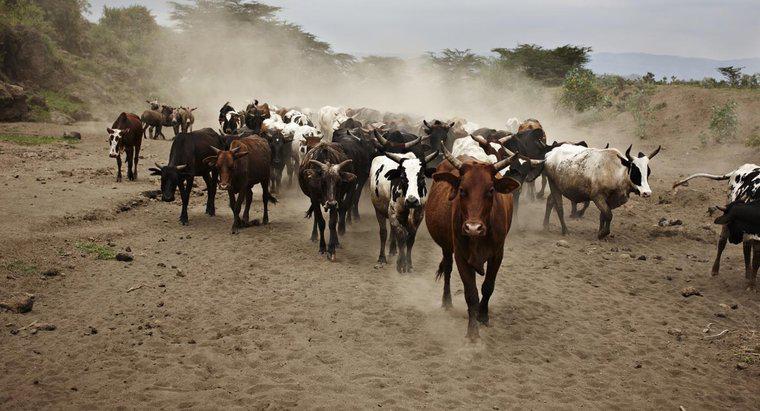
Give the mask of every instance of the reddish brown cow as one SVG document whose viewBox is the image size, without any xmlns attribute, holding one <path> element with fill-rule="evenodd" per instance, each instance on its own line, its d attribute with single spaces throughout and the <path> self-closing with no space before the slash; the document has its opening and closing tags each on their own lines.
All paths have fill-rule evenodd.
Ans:
<svg viewBox="0 0 760 411">
<path fill-rule="evenodd" d="M 236 234 L 239 228 L 249 226 L 249 212 L 252 199 L 253 186 L 261 183 L 263 194 L 263 220 L 253 220 L 253 225 L 265 224 L 269 223 L 268 208 L 269 201 L 276 205 L 277 199 L 269 193 L 271 153 L 268 142 L 259 136 L 252 136 L 233 141 L 230 145 L 230 150 L 226 151 L 211 147 L 215 151 L 216 155 L 205 158 L 203 162 L 219 171 L 219 188 L 228 192 L 229 196 L 229 205 L 233 212 L 234 220 L 231 233 Z M 246 203 L 242 219 L 239 216 L 244 198 Z"/>
<path fill-rule="evenodd" d="M 109 156 L 117 159 L 117 183 L 122 180 L 121 164 L 122 166 L 121 156 L 122 152 L 126 152 L 126 158 L 128 169 L 127 176 L 130 181 L 137 179 L 137 168 L 143 135 L 142 124 L 140 119 L 136 114 L 122 112 L 114 122 L 111 128 L 106 128 L 109 135 Z"/>
<path fill-rule="evenodd" d="M 463 283 L 469 318 L 467 336 L 473 341 L 479 339 L 478 322 L 488 325 L 488 303 L 494 288 L 496 276 L 503 257 L 505 239 L 511 224 L 513 208 L 512 192 L 520 186 L 519 182 L 510 177 L 502 177 L 497 173 L 509 164 L 511 157 L 493 164 L 484 163 L 467 156 L 455 158 L 443 147 L 445 161 L 438 166 L 428 198 L 426 212 L 426 224 L 432 238 L 441 248 L 443 255 L 435 278 L 444 277 L 443 308 L 451 308 L 450 278 L 452 267 L 452 253 Z M 486 277 L 482 287 L 482 299 L 479 299 L 475 276 L 476 272 Z"/>
</svg>

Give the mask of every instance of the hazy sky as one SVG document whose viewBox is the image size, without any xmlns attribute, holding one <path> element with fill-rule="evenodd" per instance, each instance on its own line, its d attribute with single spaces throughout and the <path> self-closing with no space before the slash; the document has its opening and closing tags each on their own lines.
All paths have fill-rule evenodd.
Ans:
<svg viewBox="0 0 760 411">
<path fill-rule="evenodd" d="M 470 48 L 483 53 L 495 47 L 512 47 L 519 43 L 534 43 L 550 47 L 565 44 L 593 46 L 594 51 L 615 52 L 639 52 L 722 59 L 760 57 L 760 0 L 658 0 L 534 0 L 510 1 L 488 0 L 266 0 L 262 2 L 282 7 L 280 18 L 300 25 L 341 52 L 384 54 L 415 54 L 445 48 Z M 150 8 L 161 24 L 170 24 L 168 0 L 91 0 L 93 20 L 100 16 L 103 5 L 116 6 L 142 4 Z"/>
</svg>

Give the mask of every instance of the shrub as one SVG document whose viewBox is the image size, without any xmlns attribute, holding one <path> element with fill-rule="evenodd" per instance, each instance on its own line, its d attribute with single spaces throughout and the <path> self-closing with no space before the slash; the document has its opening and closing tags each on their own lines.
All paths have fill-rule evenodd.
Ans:
<svg viewBox="0 0 760 411">
<path fill-rule="evenodd" d="M 712 106 L 712 114 L 709 126 L 714 138 L 718 142 L 722 142 L 729 138 L 733 138 L 736 136 L 738 125 L 738 120 L 735 109 L 736 109 L 736 101 L 730 100 L 721 106 Z"/>
<path fill-rule="evenodd" d="M 632 115 L 636 124 L 635 135 L 642 139 L 646 137 L 646 130 L 651 119 L 654 109 L 651 105 L 651 97 L 654 91 L 654 87 L 646 84 L 640 84 L 637 88 L 626 100 L 625 107 Z"/>
<path fill-rule="evenodd" d="M 760 147 L 760 132 L 756 130 L 751 134 L 750 134 L 745 143 L 748 147 L 752 147 L 756 148 Z"/>
<path fill-rule="evenodd" d="M 574 109 L 579 112 L 583 112 L 600 104 L 603 99 L 603 95 L 597 84 L 596 76 L 590 70 L 581 68 L 575 68 L 568 73 L 564 80 L 560 102 L 563 106 Z"/>
</svg>

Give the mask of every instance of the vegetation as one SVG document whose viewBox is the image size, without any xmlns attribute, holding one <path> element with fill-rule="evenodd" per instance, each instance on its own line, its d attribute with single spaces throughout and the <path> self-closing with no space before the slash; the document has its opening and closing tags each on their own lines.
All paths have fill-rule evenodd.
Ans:
<svg viewBox="0 0 760 411">
<path fill-rule="evenodd" d="M 30 275 L 36 273 L 38 270 L 36 266 L 19 260 L 14 260 L 6 264 L 5 263 L 5 268 L 12 273 L 24 275 Z"/>
<path fill-rule="evenodd" d="M 106 260 L 115 259 L 116 255 L 116 251 L 111 248 L 107 246 L 101 245 L 91 242 L 77 242 L 75 246 L 79 251 L 96 256 L 96 259 L 102 260 Z"/>
<path fill-rule="evenodd" d="M 534 44 L 520 44 L 515 48 L 511 49 L 505 48 L 496 48 L 491 51 L 498 54 L 497 63 L 509 68 L 523 72 L 531 78 L 543 81 L 549 84 L 558 85 L 566 78 L 571 71 L 582 68 L 589 60 L 589 54 L 592 50 L 591 47 L 580 47 L 569 45 L 558 47 L 554 49 L 546 49 Z"/>
<path fill-rule="evenodd" d="M 21 145 L 28 145 L 28 146 L 49 144 L 58 142 L 75 143 L 79 141 L 77 140 L 63 137 L 43 136 L 8 134 L 0 134 L 0 141 L 13 143 Z"/>
<path fill-rule="evenodd" d="M 579 112 L 582 112 L 599 105 L 603 98 L 602 92 L 597 85 L 597 79 L 590 70 L 581 68 L 575 68 L 568 73 L 564 81 L 560 102 L 565 107 L 574 109 Z"/>
<path fill-rule="evenodd" d="M 715 141 L 720 142 L 735 138 L 738 127 L 738 120 L 735 109 L 736 109 L 736 102 L 731 100 L 720 106 L 713 106 L 709 128 L 713 134 Z"/>
<path fill-rule="evenodd" d="M 636 126 L 635 131 L 635 135 L 640 138 L 646 138 L 647 128 L 651 120 L 654 109 L 651 105 L 651 97 L 654 92 L 654 87 L 644 82 L 636 87 L 636 90 L 626 99 L 626 109 L 630 112 L 634 119 Z"/>
</svg>

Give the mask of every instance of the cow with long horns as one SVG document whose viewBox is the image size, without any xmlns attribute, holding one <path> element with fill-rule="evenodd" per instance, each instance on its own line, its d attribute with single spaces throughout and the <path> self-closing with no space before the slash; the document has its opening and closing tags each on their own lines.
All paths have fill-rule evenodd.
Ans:
<svg viewBox="0 0 760 411">
<path fill-rule="evenodd" d="M 335 261 L 338 242 L 337 224 L 340 213 L 345 222 L 345 213 L 350 209 L 350 203 L 355 187 L 356 176 L 353 172 L 352 161 L 346 156 L 339 144 L 321 142 L 306 153 L 300 165 L 298 177 L 301 190 L 310 200 L 310 206 L 306 214 L 307 219 L 314 215 L 311 241 L 316 241 L 319 230 L 319 251 L 321 255 L 327 253 L 328 260 Z M 324 232 L 326 223 L 322 213 L 322 207 L 329 215 L 329 242 L 325 243 Z"/>
<path fill-rule="evenodd" d="M 443 304 L 445 308 L 451 307 L 450 279 L 453 262 L 457 265 L 464 288 L 464 293 L 468 308 L 468 327 L 467 335 L 472 341 L 479 338 L 478 323 L 489 324 L 488 305 L 494 289 L 496 277 L 503 258 L 505 240 L 511 224 L 513 210 L 511 192 L 521 186 L 519 182 L 509 176 L 502 176 L 499 172 L 510 164 L 514 156 L 494 163 L 481 162 L 467 156 L 454 157 L 443 147 L 445 160 L 437 168 L 428 197 L 426 212 L 426 224 L 432 238 L 442 249 L 442 258 L 435 278 L 444 277 Z M 486 276 L 481 290 L 483 298 L 479 298 L 475 277 L 476 273 Z"/>
<path fill-rule="evenodd" d="M 378 260 L 378 264 L 386 264 L 385 245 L 387 237 L 386 221 L 390 220 L 391 230 L 399 251 L 396 267 L 399 273 L 409 272 L 413 269 L 411 254 L 417 231 L 424 217 L 427 194 L 426 176 L 429 179 L 436 170 L 428 165 L 437 157 L 438 151 L 421 158 L 412 153 L 400 154 L 391 152 L 373 159 L 370 174 L 370 188 L 371 198 L 379 225 L 380 241 L 380 252 Z"/>
<path fill-rule="evenodd" d="M 545 173 L 549 182 L 551 193 L 547 198 L 544 222 L 544 226 L 547 230 L 552 207 L 556 209 L 562 228 L 562 234 L 567 233 L 563 210 L 563 196 L 576 203 L 588 201 L 592 201 L 600 211 L 600 222 L 597 237 L 601 239 L 609 235 L 612 218 L 612 210 L 626 203 L 630 194 L 634 193 L 646 198 L 651 196 L 652 191 L 647 180 L 650 174 L 649 161 L 659 153 L 661 146 L 648 155 L 640 153 L 635 158 L 630 155 L 632 145 L 626 150 L 624 158 L 617 149 L 606 149 L 588 148 L 581 145 L 562 144 L 546 153 Z"/>
</svg>

